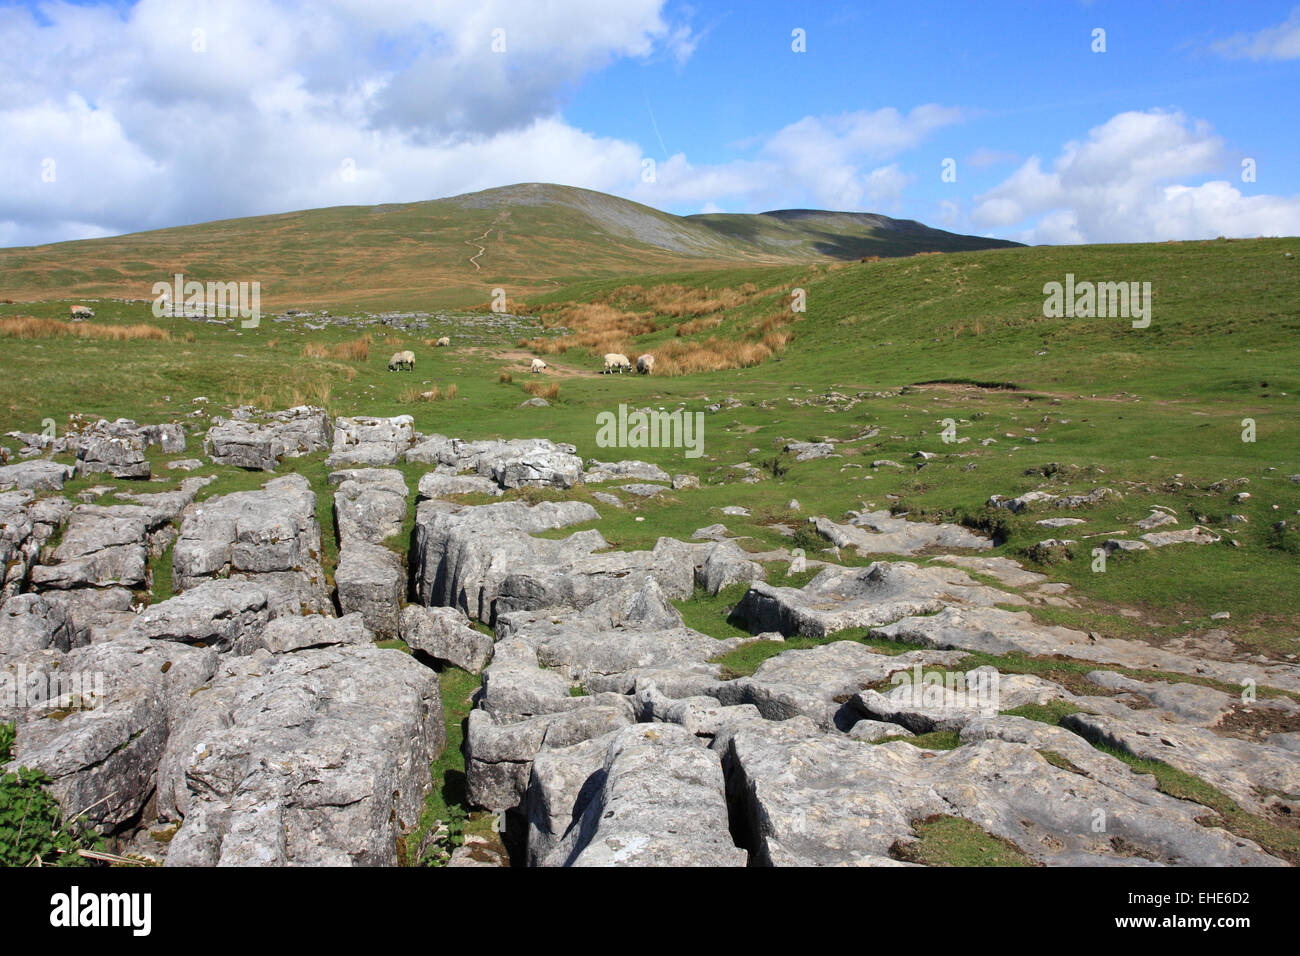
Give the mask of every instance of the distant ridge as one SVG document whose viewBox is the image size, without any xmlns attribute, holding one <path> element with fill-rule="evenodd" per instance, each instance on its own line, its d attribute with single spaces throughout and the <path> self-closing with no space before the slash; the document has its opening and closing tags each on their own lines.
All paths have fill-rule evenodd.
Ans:
<svg viewBox="0 0 1300 956">
<path fill-rule="evenodd" d="M 751 214 L 672 215 L 633 201 L 590 190 L 553 184 L 523 183 L 429 201 L 368 206 L 342 206 L 176 227 L 115 237 L 0 250 L 0 297 L 18 300 L 100 296 L 148 298 L 153 284 L 178 272 L 201 281 L 260 281 L 267 305 L 320 302 L 377 305 L 419 299 L 426 306 L 452 308 L 482 303 L 496 285 L 515 295 L 586 278 L 706 269 L 748 263 L 764 265 L 1014 247 L 1019 243 L 956 234 L 876 214 L 797 209 Z"/>
</svg>

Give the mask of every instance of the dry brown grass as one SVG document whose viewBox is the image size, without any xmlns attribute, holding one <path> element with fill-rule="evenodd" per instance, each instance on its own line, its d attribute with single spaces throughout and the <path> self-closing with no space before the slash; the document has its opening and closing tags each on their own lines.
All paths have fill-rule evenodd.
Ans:
<svg viewBox="0 0 1300 956">
<path fill-rule="evenodd" d="M 499 384 L 511 384 L 513 380 L 512 374 L 508 372 L 501 372 L 498 377 Z"/>
<path fill-rule="evenodd" d="M 409 404 L 424 402 L 434 402 L 442 400 L 451 400 L 456 398 L 458 393 L 458 386 L 454 383 L 443 388 L 437 385 L 428 390 L 422 390 L 417 387 L 411 387 L 405 390 L 401 396 L 404 403 Z"/>
<path fill-rule="evenodd" d="M 678 325 L 675 330 L 676 337 L 690 336 L 719 326 L 722 321 L 720 317 L 710 317 L 693 319 Z"/>
<path fill-rule="evenodd" d="M 771 356 L 774 350 L 765 343 L 741 340 L 730 340 L 713 337 L 705 340 L 687 342 L 676 340 L 664 344 L 656 350 L 656 372 L 671 376 L 702 372 L 706 372 L 757 365 Z"/>
<path fill-rule="evenodd" d="M 632 357 L 645 350 L 634 340 L 658 330 L 657 316 L 688 318 L 674 327 L 675 339 L 649 347 L 656 358 L 656 372 L 671 375 L 752 366 L 783 350 L 793 338 L 787 327 L 800 317 L 790 313 L 783 297 L 775 311 L 744 322 L 723 335 L 700 339 L 693 337 L 720 327 L 729 312 L 782 289 L 759 290 L 752 282 L 733 288 L 692 288 L 676 284 L 662 284 L 646 288 L 633 285 L 623 286 L 591 303 L 559 303 L 551 307 L 544 318 L 546 328 L 562 327 L 568 331 L 558 337 L 520 340 L 519 346 L 545 355 L 562 354 L 573 348 L 584 349 L 595 357 L 614 352 Z"/>
<path fill-rule="evenodd" d="M 143 323 L 127 325 L 105 325 L 65 322 L 59 320 L 26 316 L 13 316 L 0 319 L 0 337 L 16 338 L 28 340 L 70 337 L 95 340 L 126 341 L 131 340 L 167 340 L 171 338 L 169 330 Z"/>
<path fill-rule="evenodd" d="M 558 396 L 560 388 L 559 384 L 545 384 L 537 382 L 528 382 L 523 385 L 524 390 L 529 394 L 535 397 L 539 397 L 550 401 L 555 400 Z"/>
<path fill-rule="evenodd" d="M 676 284 L 662 284 L 647 288 L 636 286 L 623 286 L 610 294 L 609 299 L 650 308 L 655 314 L 676 317 L 701 316 L 737 308 L 749 302 L 758 291 L 754 283 L 746 283 L 738 288 L 713 289 L 709 287 L 691 288 Z"/>
<path fill-rule="evenodd" d="M 346 342 L 329 345 L 317 343 L 309 343 L 303 346 L 302 357 L 316 359 L 331 359 L 345 361 L 357 361 L 364 362 L 369 359 L 370 349 L 372 342 L 371 336 L 365 335 L 357 339 Z"/>
</svg>

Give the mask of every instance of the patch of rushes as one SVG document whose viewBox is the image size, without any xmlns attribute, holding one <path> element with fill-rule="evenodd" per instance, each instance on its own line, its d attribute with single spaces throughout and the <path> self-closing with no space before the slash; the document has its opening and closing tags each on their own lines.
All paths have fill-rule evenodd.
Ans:
<svg viewBox="0 0 1300 956">
<path fill-rule="evenodd" d="M 891 847 L 890 854 L 894 859 L 930 866 L 972 867 L 1021 867 L 1039 865 L 1009 841 L 990 834 L 965 818 L 936 815 L 912 823 L 918 839 L 910 842 L 899 841 Z"/>
<path fill-rule="evenodd" d="M 558 398 L 560 387 L 558 384 L 552 383 L 546 384 L 538 382 L 528 382 L 523 385 L 524 391 L 532 396 L 542 398 L 548 401 L 552 401 Z"/>
<path fill-rule="evenodd" d="M 303 346 L 301 355 L 306 358 L 364 362 L 369 360 L 370 348 L 373 343 L 372 337 L 367 334 L 356 339 L 333 344 L 323 343 L 308 343 Z"/>
<path fill-rule="evenodd" d="M 442 400 L 451 400 L 456 398 L 458 394 L 458 386 L 454 383 L 444 387 L 436 385 L 426 391 L 416 387 L 411 387 L 405 390 L 401 397 L 404 404 L 412 404 L 422 402 L 436 402 Z"/>
<path fill-rule="evenodd" d="M 620 352 L 631 357 L 644 349 L 635 340 L 659 332 L 663 319 L 692 317 L 674 327 L 674 338 L 646 346 L 655 355 L 655 374 L 674 376 L 756 366 L 785 348 L 792 336 L 786 327 L 797 318 L 785 307 L 741 325 L 727 335 L 695 340 L 694 334 L 721 326 L 724 314 L 748 306 L 756 297 L 775 290 L 760 292 L 755 284 L 747 281 L 738 288 L 689 287 L 677 284 L 661 284 L 650 287 L 630 285 L 594 297 L 590 302 L 554 302 L 542 306 L 544 331 L 561 330 L 562 335 L 520 340 L 519 346 L 544 354 L 563 354 L 572 348 L 585 349 L 594 356 Z"/>
<path fill-rule="evenodd" d="M 28 316 L 0 317 L 0 337 L 29 340 L 73 337 L 77 338 L 118 341 L 137 340 L 170 340 L 169 330 L 145 323 L 117 326 L 67 322 L 48 318 L 36 318 Z"/>
</svg>

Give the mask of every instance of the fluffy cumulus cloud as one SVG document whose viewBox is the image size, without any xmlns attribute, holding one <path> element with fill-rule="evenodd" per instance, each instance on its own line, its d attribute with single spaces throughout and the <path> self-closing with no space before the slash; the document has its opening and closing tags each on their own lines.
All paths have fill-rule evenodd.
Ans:
<svg viewBox="0 0 1300 956">
<path fill-rule="evenodd" d="M 1300 7 L 1296 7 L 1291 12 L 1287 20 L 1281 24 L 1252 33 L 1242 33 L 1212 45 L 1212 49 L 1219 54 L 1231 58 L 1248 58 L 1254 60 L 1291 60 L 1300 58 Z"/>
<path fill-rule="evenodd" d="M 691 26 L 667 18 L 663 0 L 556 0 L 540 5 L 493 0 L 313 0 L 203 2 L 144 0 L 128 8 L 44 2 L 37 13 L 13 6 L 0 9 L 0 48 L 9 51 L 0 74 L 0 123 L 6 146 L 0 153 L 0 243 L 8 245 L 75 238 L 313 206 L 429 198 L 526 180 L 559 181 L 603 190 L 630 186 L 639 174 L 642 151 L 636 144 L 588 133 L 563 122 L 559 112 L 564 96 L 585 75 L 621 57 L 686 59 L 694 48 Z"/>
<path fill-rule="evenodd" d="M 754 157 L 714 165 L 694 165 L 681 153 L 657 165 L 654 183 L 639 184 L 633 197 L 650 205 L 698 204 L 729 199 L 746 208 L 769 208 L 799 199 L 823 209 L 898 211 L 904 187 L 915 179 L 896 162 L 876 167 L 874 163 L 901 155 L 923 143 L 936 129 L 963 121 L 963 112 L 956 108 L 927 104 L 904 113 L 892 107 L 827 116 L 808 116 L 787 125 L 758 142 Z"/>
<path fill-rule="evenodd" d="M 575 128 L 561 115 L 567 96 L 584 78 L 621 58 L 682 65 L 708 34 L 692 25 L 688 6 L 671 15 L 664 0 L 551 0 L 539 4 L 508 0 L 142 0 L 132 5 L 85 5 L 45 0 L 34 11 L 14 6 L 0 8 L 0 49 L 9 51 L 0 74 L 0 127 L 7 134 L 0 155 L 0 245 L 32 244 L 327 205 L 380 203 L 439 197 L 522 181 L 552 181 L 617 193 L 664 209 L 767 208 L 799 202 L 832 208 L 897 210 L 910 177 L 895 160 L 938 129 L 963 119 L 958 109 L 935 105 L 805 117 L 757 138 L 741 159 L 716 165 L 695 165 L 682 153 L 660 162 L 653 183 L 642 178 L 643 145 Z"/>
<path fill-rule="evenodd" d="M 1131 242 L 1228 236 L 1289 235 L 1300 233 L 1300 196 L 1248 195 L 1230 181 L 1210 177 L 1233 168 L 1233 158 L 1209 125 L 1174 111 L 1123 112 L 1090 131 L 1085 140 L 1069 142 L 1046 169 L 1039 157 L 1031 157 L 996 187 L 976 197 L 972 220 L 979 226 L 1012 232 L 1019 240 L 1036 243 Z M 1191 186 L 1188 180 L 1205 179 Z"/>
</svg>

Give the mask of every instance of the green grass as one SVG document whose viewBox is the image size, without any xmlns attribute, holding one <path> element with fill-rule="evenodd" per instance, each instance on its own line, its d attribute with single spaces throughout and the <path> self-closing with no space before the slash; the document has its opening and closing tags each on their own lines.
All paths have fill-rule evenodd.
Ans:
<svg viewBox="0 0 1300 956">
<path fill-rule="evenodd" d="M 474 820 L 464 825 L 465 832 L 481 832 L 484 828 L 483 816 L 491 820 L 491 814 L 469 814 L 465 788 L 465 761 L 463 750 L 465 723 L 472 708 L 470 696 L 479 686 L 478 676 L 448 666 L 440 672 L 439 679 L 445 724 L 446 747 L 430 767 L 434 784 L 417 825 L 406 837 L 405 856 L 409 863 L 418 864 L 415 856 L 427 832 L 438 824 Z"/>
<path fill-rule="evenodd" d="M 434 312 L 429 329 L 413 335 L 374 325 L 365 362 L 302 358 L 303 345 L 354 341 L 358 327 L 306 328 L 307 317 L 252 329 L 152 317 L 147 303 L 95 302 L 97 324 L 151 323 L 169 330 L 170 340 L 1 340 L 0 431 L 39 431 L 48 417 L 64 431 L 72 414 L 189 424 L 187 457 L 198 457 L 210 417 L 241 401 L 278 409 L 304 401 L 325 405 L 332 414 L 413 415 L 417 430 L 471 438 L 542 437 L 575 443 L 582 458 L 639 458 L 701 479 L 702 487 L 598 509 L 597 529 L 616 549 L 641 549 L 720 521 L 747 551 L 825 546 L 803 523 L 810 514 L 842 520 L 849 509 L 887 509 L 923 520 L 967 520 L 1006 537 L 990 554 L 1020 560 L 1043 537 L 1076 538 L 1076 558 L 1039 569 L 1068 585 L 1077 607 L 1033 607 L 1035 620 L 1153 644 L 1218 629 L 1243 653 L 1281 661 L 1300 653 L 1300 589 L 1296 589 L 1300 456 L 1300 323 L 1292 239 L 988 250 L 860 263 L 682 260 L 621 242 L 581 241 L 567 212 L 517 209 L 499 241 L 493 232 L 483 274 L 465 274 L 463 232 L 473 217 L 457 206 L 417 205 L 320 211 L 61 247 L 45 255 L 58 277 L 29 251 L 0 252 L 8 297 L 38 300 L 0 307 L 0 316 L 66 318 L 73 296 L 101 281 L 135 286 L 164 264 L 233 278 L 263 276 L 267 301 L 357 315 L 362 307 Z M 807 290 L 808 311 L 788 326 L 794 337 L 784 351 L 757 366 L 681 376 L 601 376 L 582 349 L 547 357 L 561 397 L 548 408 L 518 409 L 529 377 L 515 341 L 542 328 L 504 329 L 464 311 L 503 283 L 517 311 L 610 296 L 625 285 L 737 288 L 747 282 L 766 292 L 748 304 L 721 312 L 712 335 L 733 336 L 797 285 Z M 700 411 L 727 398 L 741 404 L 705 415 L 704 457 L 686 458 L 681 449 L 598 448 L 596 414 L 626 404 Z M 1123 319 L 1044 319 L 1042 285 L 1070 272 L 1081 278 L 1150 281 L 1156 295 L 1152 326 L 1136 331 Z M 1173 509 L 1183 529 L 1196 522 L 1226 531 L 1222 544 L 1176 546 L 1112 558 L 1095 574 L 1089 550 L 1108 533 L 1132 528 L 1155 504 Z M 1087 524 L 1053 531 L 1033 522 L 1062 513 L 1046 507 L 1018 516 L 986 509 L 989 494 L 1014 495 L 1041 487 L 1055 494 L 1082 494 L 1104 485 L 1121 494 L 1074 513 Z M 972 653 L 955 666 L 1037 674 L 1081 690 L 1093 662 Z M 720 639 L 750 634 L 732 613 L 742 586 L 676 603 L 688 625 Z M 328 470 L 318 456 L 287 460 L 277 473 L 300 472 L 317 492 L 327 576 L 337 558 Z M 826 642 L 801 638 L 749 644 L 719 658 L 727 677 L 750 675 L 768 656 Z M 435 770 L 439 782 L 425 824 L 456 807 L 460 752 L 453 742 Z M 261 486 L 271 475 L 205 465 L 217 478 L 198 498 Z M 158 492 L 183 479 L 152 452 L 158 483 L 76 479 L 64 492 L 71 496 L 95 483 Z M 830 437 L 840 457 L 798 463 L 780 453 L 786 442 Z M 676 339 L 681 320 L 657 315 L 657 329 L 634 339 L 638 350 Z M 734 464 L 783 463 L 753 485 L 728 480 Z M 455 400 L 409 403 L 408 389 L 457 385 Z M 1239 688 L 1186 674 L 1122 671 L 1145 680 L 1192 681 L 1238 693 Z M 415 373 L 387 373 L 387 356 L 406 347 L 418 354 Z M 169 555 L 152 562 L 154 601 L 170 593 Z M 815 571 L 787 577 L 783 562 L 766 565 L 770 584 L 801 586 Z M 130 247 L 116 278 L 95 279 L 95 269 Z M 856 639 L 889 654 L 906 649 L 847 631 L 826 640 Z M 1022 715 L 1055 723 L 1062 715 L 1049 706 Z M 1257 441 L 1241 442 L 1242 418 L 1256 421 Z M 953 419 L 960 443 L 942 442 L 943 420 Z M 414 506 L 394 543 L 403 550 L 414 520 Z M 425 466 L 400 466 L 412 491 Z M 433 349 L 424 339 L 451 334 L 453 348 Z M 1241 489 L 1215 490 L 1216 481 L 1248 478 Z M 728 504 L 748 507 L 749 518 L 721 515 Z M 841 562 L 860 566 L 870 559 L 845 549 Z M 904 467 L 871 469 L 874 459 L 893 459 Z M 357 234 L 356 248 L 338 240 L 348 229 Z M 449 670 L 443 692 L 464 679 Z M 448 705 L 458 735 L 460 703 Z M 565 497 L 532 491 L 507 497 Z"/>
<path fill-rule="evenodd" d="M 932 731 L 927 733 L 910 736 L 888 736 L 873 742 L 877 745 L 897 741 L 901 741 L 917 748 L 936 750 L 953 750 L 961 746 L 960 734 L 956 731 Z"/>
<path fill-rule="evenodd" d="M 1011 843 L 987 833 L 975 824 L 963 818 L 950 816 L 935 816 L 912 824 L 918 838 L 915 842 L 896 843 L 890 854 L 901 860 L 929 866 L 979 867 L 1017 867 L 1038 865 Z"/>
</svg>

